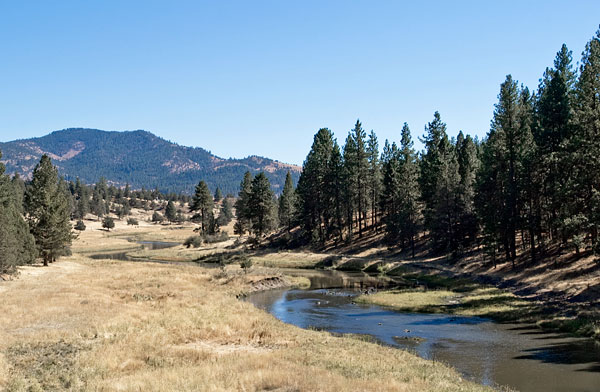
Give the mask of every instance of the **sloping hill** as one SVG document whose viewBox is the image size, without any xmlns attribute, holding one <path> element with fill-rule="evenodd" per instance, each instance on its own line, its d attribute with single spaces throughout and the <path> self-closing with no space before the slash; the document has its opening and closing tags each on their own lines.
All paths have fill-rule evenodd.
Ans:
<svg viewBox="0 0 600 392">
<path fill-rule="evenodd" d="M 129 183 L 134 188 L 158 188 L 162 191 L 191 192 L 200 180 L 206 181 L 212 190 L 219 186 L 223 192 L 236 194 L 244 173 L 249 170 L 254 174 L 265 171 L 277 193 L 282 189 L 287 171 L 297 180 L 301 168 L 262 157 L 252 156 L 242 159 L 225 159 L 218 157 L 203 149 L 182 146 L 172 143 L 145 131 L 110 132 L 93 129 L 82 129 L 78 128 L 56 131 L 43 137 L 0 143 L 0 151 L 8 173 L 17 172 L 25 177 L 30 177 L 33 169 L 43 154 L 50 156 L 62 175 L 69 179 L 79 178 L 86 183 L 94 183 L 102 176 L 117 186 Z"/>
</svg>

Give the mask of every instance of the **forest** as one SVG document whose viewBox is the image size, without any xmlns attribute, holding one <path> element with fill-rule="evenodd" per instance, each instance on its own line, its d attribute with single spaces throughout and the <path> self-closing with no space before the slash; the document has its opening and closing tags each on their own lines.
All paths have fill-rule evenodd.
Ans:
<svg viewBox="0 0 600 392">
<path fill-rule="evenodd" d="M 369 135 L 358 120 L 341 148 L 330 129 L 320 129 L 306 158 L 296 191 L 293 216 L 307 238 L 314 243 L 351 242 L 354 236 L 362 236 L 366 229 L 384 230 L 388 243 L 414 249 L 416 237 L 426 233 L 433 250 L 458 257 L 471 246 L 480 245 L 494 262 L 501 257 L 514 263 L 518 255 L 526 252 L 533 262 L 554 247 L 571 249 L 578 254 L 584 250 L 599 251 L 598 231 L 600 217 L 600 30 L 586 45 L 577 70 L 573 64 L 572 53 L 564 44 L 559 50 L 552 66 L 544 71 L 537 89 L 532 91 L 509 75 L 501 85 L 489 132 L 483 141 L 460 132 L 456 137 L 449 137 L 440 113 L 435 113 L 421 140 L 425 148 L 420 154 L 415 151 L 409 127 L 405 122 L 398 143 L 385 140 L 381 156 L 376 135 L 372 130 Z"/>
</svg>

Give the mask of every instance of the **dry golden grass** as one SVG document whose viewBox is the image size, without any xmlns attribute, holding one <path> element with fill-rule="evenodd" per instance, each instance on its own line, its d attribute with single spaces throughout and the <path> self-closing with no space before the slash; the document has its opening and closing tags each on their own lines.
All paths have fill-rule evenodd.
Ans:
<svg viewBox="0 0 600 392">
<path fill-rule="evenodd" d="M 356 302 L 374 304 L 408 312 L 433 313 L 446 313 L 473 316 L 488 317 L 503 321 L 536 321 L 540 314 L 540 307 L 532 302 L 524 300 L 510 293 L 495 288 L 485 287 L 480 287 L 467 292 L 460 292 L 448 290 L 397 290 L 381 292 L 370 295 L 363 295 L 356 299 Z"/>
<path fill-rule="evenodd" d="M 0 389 L 11 391 L 93 390 L 102 391 L 160 391 L 291 390 L 328 391 L 352 390 L 403 391 L 479 391 L 487 388 L 465 381 L 452 369 L 442 364 L 423 360 L 407 352 L 370 343 L 351 337 L 335 337 L 327 333 L 300 329 L 283 323 L 248 303 L 236 299 L 235 295 L 260 279 L 259 270 L 246 275 L 233 266 L 224 272 L 219 269 L 204 269 L 196 266 L 92 260 L 76 253 L 48 267 L 26 267 L 18 279 L 1 284 L 0 304 Z M 118 238 L 98 234 L 92 230 L 83 233 L 74 247 L 82 252 L 99 247 L 99 241 L 105 241 L 108 247 L 123 245 Z"/>
</svg>

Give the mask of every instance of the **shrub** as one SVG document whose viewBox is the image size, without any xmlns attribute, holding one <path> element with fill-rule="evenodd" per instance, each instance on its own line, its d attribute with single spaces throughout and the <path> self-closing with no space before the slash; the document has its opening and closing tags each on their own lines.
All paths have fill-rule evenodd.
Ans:
<svg viewBox="0 0 600 392">
<path fill-rule="evenodd" d="M 160 223 L 164 221 L 164 217 L 159 213 L 156 211 L 155 211 L 152 216 L 152 222 L 156 223 Z"/>
<path fill-rule="evenodd" d="M 201 246 L 202 244 L 202 238 L 199 236 L 191 236 L 186 239 L 183 244 L 185 246 L 188 248 L 192 247 L 197 248 Z"/>
<path fill-rule="evenodd" d="M 242 256 L 241 258 L 240 265 L 242 269 L 243 269 L 245 273 L 252 267 L 252 261 L 249 257 L 245 256 Z"/>
<path fill-rule="evenodd" d="M 86 227 L 83 221 L 79 219 L 74 227 L 75 230 L 81 231 L 85 231 L 86 229 Z"/>
<path fill-rule="evenodd" d="M 109 231 L 116 226 L 115 225 L 113 218 L 106 216 L 108 217 L 105 217 L 102 223 L 102 227 L 107 229 Z"/>
<path fill-rule="evenodd" d="M 127 225 L 136 226 L 140 225 L 139 224 L 137 219 L 133 218 L 128 218 L 127 223 Z"/>
<path fill-rule="evenodd" d="M 208 234 L 202 235 L 202 239 L 205 243 L 210 244 L 227 241 L 229 238 L 228 234 L 225 232 L 218 232 L 220 233 L 212 234 Z"/>
</svg>

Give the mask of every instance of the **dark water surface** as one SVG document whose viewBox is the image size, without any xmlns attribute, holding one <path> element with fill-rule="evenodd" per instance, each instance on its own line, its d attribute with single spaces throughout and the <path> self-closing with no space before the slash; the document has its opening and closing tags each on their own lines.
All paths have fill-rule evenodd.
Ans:
<svg viewBox="0 0 600 392">
<path fill-rule="evenodd" d="M 273 290 L 249 295 L 248 300 L 258 307 L 266 310 L 282 321 L 305 328 L 315 328 L 338 333 L 370 334 L 382 343 L 411 351 L 424 358 L 444 362 L 452 366 L 471 380 L 493 386 L 505 385 L 521 391 L 600 391 L 600 347 L 590 339 L 574 338 L 542 331 L 526 324 L 499 324 L 483 318 L 435 314 L 417 314 L 396 312 L 377 306 L 354 304 L 352 299 L 359 291 L 377 284 L 389 286 L 394 283 L 388 279 L 381 280 L 362 273 L 344 273 L 337 271 L 285 271 L 289 273 L 308 277 L 314 285 L 310 290 Z"/>
</svg>

